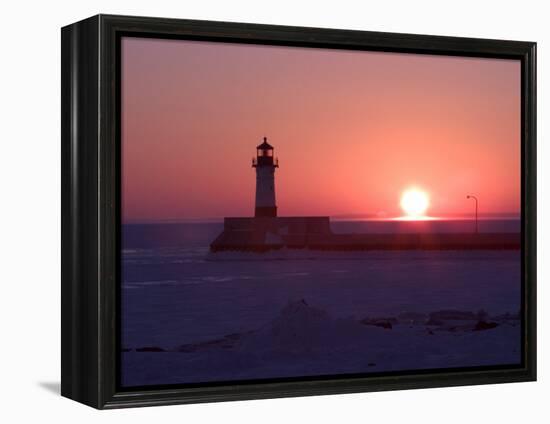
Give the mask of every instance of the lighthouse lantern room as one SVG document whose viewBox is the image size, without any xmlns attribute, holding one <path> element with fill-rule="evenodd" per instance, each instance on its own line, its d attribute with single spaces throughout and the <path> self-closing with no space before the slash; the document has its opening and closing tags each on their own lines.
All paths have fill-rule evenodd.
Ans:
<svg viewBox="0 0 550 424">
<path fill-rule="evenodd" d="M 278 160 L 274 158 L 273 148 L 268 142 L 265 136 L 262 143 L 257 146 L 257 156 L 253 160 L 252 165 L 256 170 L 256 183 L 255 214 L 256 217 L 277 217 L 277 210 L 275 196 L 275 185 L 274 176 L 275 170 L 278 166 Z"/>
</svg>

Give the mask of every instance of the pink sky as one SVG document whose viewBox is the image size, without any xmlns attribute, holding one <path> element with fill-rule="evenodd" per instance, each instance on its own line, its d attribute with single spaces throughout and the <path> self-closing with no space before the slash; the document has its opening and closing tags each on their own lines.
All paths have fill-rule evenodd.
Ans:
<svg viewBox="0 0 550 424">
<path fill-rule="evenodd" d="M 398 202 L 403 191 L 412 185 L 424 189 L 430 196 L 429 216 L 469 215 L 473 204 L 465 196 L 472 193 L 480 199 L 480 213 L 518 213 L 520 209 L 520 61 L 422 55 L 228 44 L 154 39 L 126 38 L 122 39 L 122 211 L 124 221 L 157 220 L 251 216 L 254 210 L 255 174 L 250 162 L 264 134 L 275 148 L 281 166 L 276 172 L 276 190 L 279 215 L 379 214 L 389 217 L 403 215 Z"/>
</svg>

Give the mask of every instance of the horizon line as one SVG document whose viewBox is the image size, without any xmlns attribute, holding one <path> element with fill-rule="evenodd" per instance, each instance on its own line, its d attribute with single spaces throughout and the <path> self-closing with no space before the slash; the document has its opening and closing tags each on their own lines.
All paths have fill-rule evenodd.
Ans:
<svg viewBox="0 0 550 424">
<path fill-rule="evenodd" d="M 454 220 L 475 221 L 475 216 L 461 214 L 432 216 L 418 217 L 417 219 L 404 216 L 382 216 L 375 214 L 338 214 L 336 215 L 318 215 L 321 216 L 328 216 L 333 222 L 368 221 L 406 221 L 413 222 Z M 204 217 L 182 218 L 150 219 L 135 219 L 121 220 L 123 225 L 155 224 L 202 223 L 223 223 L 225 218 L 233 218 L 241 216 L 230 216 L 220 217 Z M 521 220 L 521 214 L 509 212 L 501 213 L 485 213 L 477 215 L 479 220 Z M 286 217 L 290 216 L 303 217 L 318 216 L 316 215 L 282 215 L 278 217 Z M 250 216 L 243 216 L 243 218 L 254 218 L 251 214 Z"/>
</svg>

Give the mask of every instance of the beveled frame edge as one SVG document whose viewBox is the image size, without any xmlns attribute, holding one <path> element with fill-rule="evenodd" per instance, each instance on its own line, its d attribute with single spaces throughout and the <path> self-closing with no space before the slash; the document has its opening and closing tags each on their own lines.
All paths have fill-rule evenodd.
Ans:
<svg viewBox="0 0 550 424">
<path fill-rule="evenodd" d="M 529 381 L 536 381 L 536 43 L 525 42 L 296 27 L 107 15 L 96 16 L 62 28 L 62 172 L 62 364 L 61 389 L 62 395 L 98 409 L 315 395 Z M 522 60 L 522 190 L 523 256 L 522 260 L 524 320 L 524 364 L 519 369 L 426 373 L 410 375 L 250 384 L 177 389 L 117 391 L 117 246 L 119 203 L 117 190 L 119 149 L 118 142 L 117 40 L 122 33 L 130 33 L 264 44 L 454 55 L 460 56 L 516 58 Z"/>
</svg>

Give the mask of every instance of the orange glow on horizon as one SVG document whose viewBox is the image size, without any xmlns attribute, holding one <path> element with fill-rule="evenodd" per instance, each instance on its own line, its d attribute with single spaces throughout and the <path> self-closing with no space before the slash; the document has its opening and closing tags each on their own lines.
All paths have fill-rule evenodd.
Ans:
<svg viewBox="0 0 550 424">
<path fill-rule="evenodd" d="M 429 216 L 399 216 L 401 217 L 397 217 L 389 219 L 391 221 L 435 221 L 442 220 L 442 218 Z"/>
</svg>

